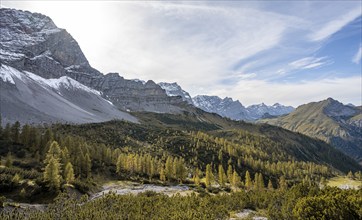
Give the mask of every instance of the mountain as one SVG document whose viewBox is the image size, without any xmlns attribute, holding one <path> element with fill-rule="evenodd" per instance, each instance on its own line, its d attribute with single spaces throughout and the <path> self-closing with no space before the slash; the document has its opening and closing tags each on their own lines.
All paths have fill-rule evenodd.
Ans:
<svg viewBox="0 0 362 220">
<path fill-rule="evenodd" d="M 179 96 L 185 101 L 189 104 L 193 104 L 193 101 L 189 93 L 184 90 L 175 82 L 173 83 L 162 82 L 157 84 L 161 86 L 161 88 L 165 90 L 167 95 L 170 96 Z"/>
<path fill-rule="evenodd" d="M 294 108 L 291 106 L 285 106 L 278 103 L 273 104 L 275 105 L 269 106 L 268 106 L 263 103 L 260 103 L 262 104 L 248 106 L 247 108 L 248 114 L 249 112 L 249 117 L 255 120 L 268 116 L 268 115 L 273 116 L 278 116 L 288 114 L 293 111 L 294 111 Z"/>
<path fill-rule="evenodd" d="M 85 56 L 81 50 L 78 44 L 66 30 L 58 28 L 49 17 L 38 13 L 11 9 L 1 8 L 0 13 L 1 22 L 0 27 L 1 34 L 0 43 L 0 52 L 1 64 L 14 68 L 20 71 L 28 71 L 46 79 L 56 79 L 65 76 L 69 77 L 88 87 L 101 92 L 102 97 L 110 101 L 118 108 L 122 110 L 139 111 L 170 112 L 176 113 L 181 111 L 182 99 L 179 97 L 169 97 L 163 89 L 151 80 L 145 83 L 140 81 L 126 80 L 117 73 L 110 73 L 106 75 L 91 67 Z"/>
<path fill-rule="evenodd" d="M 272 119 L 260 120 L 263 122 L 275 125 L 313 137 L 323 140 L 329 143 L 359 161 L 362 161 L 362 112 L 361 108 L 345 105 L 331 98 L 327 98 L 329 99 L 318 102 L 313 102 L 300 106 L 293 112 L 288 115 Z"/>
<path fill-rule="evenodd" d="M 265 118 L 287 114 L 293 111 L 295 109 L 290 106 L 285 106 L 277 103 L 272 106 L 268 106 L 263 103 L 256 105 L 252 105 L 246 108 L 237 100 L 235 101 L 227 97 L 223 99 L 219 97 L 215 96 L 209 96 L 201 95 L 193 98 L 194 105 L 208 112 L 212 112 L 231 119 L 237 120 L 254 121 L 258 119 Z"/>
<path fill-rule="evenodd" d="M 101 97 L 101 93 L 82 84 L 67 76 L 63 76 L 55 79 L 46 79 L 30 72 L 18 70 L 9 66 L 2 64 L 0 68 L 0 97 L 1 103 L 0 107 L 3 123 L 11 123 L 18 121 L 31 124 L 36 123 L 64 122 L 81 123 L 108 121 L 114 119 L 121 119 L 134 122 L 137 122 L 137 119 L 127 113 L 119 111 L 111 102 Z"/>
<path fill-rule="evenodd" d="M 194 105 L 199 108 L 205 111 L 213 113 L 216 113 L 224 117 L 225 117 L 236 120 L 248 120 L 250 119 L 247 111 L 245 107 L 237 100 L 235 101 L 231 98 L 225 97 L 227 98 L 222 99 L 217 96 L 213 96 L 199 95 L 195 97 L 194 96 L 193 101 Z"/>
</svg>

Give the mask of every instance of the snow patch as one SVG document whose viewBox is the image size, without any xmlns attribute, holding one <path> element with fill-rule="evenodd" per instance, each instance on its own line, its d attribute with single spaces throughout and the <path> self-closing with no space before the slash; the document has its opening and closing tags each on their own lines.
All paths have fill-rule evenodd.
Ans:
<svg viewBox="0 0 362 220">
<path fill-rule="evenodd" d="M 14 77 L 20 79 L 22 78 L 22 73 L 15 69 L 6 65 L 2 65 L 0 69 L 0 79 L 1 77 L 2 81 L 12 83 L 10 84 L 15 84 Z"/>
<path fill-rule="evenodd" d="M 102 94 L 98 91 L 90 88 L 67 76 L 63 76 L 57 79 L 45 79 L 37 75 L 27 71 L 23 72 L 30 78 L 35 81 L 45 86 L 47 86 L 52 88 L 58 90 L 63 87 L 63 88 L 72 89 L 78 89 L 93 93 L 100 96 Z"/>
</svg>

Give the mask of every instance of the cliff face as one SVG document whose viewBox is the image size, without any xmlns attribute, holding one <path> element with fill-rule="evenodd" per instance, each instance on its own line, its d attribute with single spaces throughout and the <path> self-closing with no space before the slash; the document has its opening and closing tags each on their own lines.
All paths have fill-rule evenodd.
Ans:
<svg viewBox="0 0 362 220">
<path fill-rule="evenodd" d="M 131 80 L 127 80 L 115 73 L 104 75 L 97 70 L 91 67 L 85 56 L 81 50 L 78 44 L 66 30 L 58 28 L 49 17 L 40 14 L 17 10 L 1 8 L 0 11 L 1 24 L 0 25 L 1 36 L 0 41 L 0 53 L 1 63 L 8 65 L 22 71 L 28 71 L 36 74 L 46 79 L 57 78 L 64 76 L 68 76 L 89 87 L 100 91 L 103 97 L 109 100 L 120 109 L 134 111 L 145 111 L 175 113 L 181 111 L 181 108 L 177 106 L 183 103 L 182 99 L 178 97 L 168 97 L 165 91 L 158 85 L 151 81 L 144 83 Z"/>
</svg>

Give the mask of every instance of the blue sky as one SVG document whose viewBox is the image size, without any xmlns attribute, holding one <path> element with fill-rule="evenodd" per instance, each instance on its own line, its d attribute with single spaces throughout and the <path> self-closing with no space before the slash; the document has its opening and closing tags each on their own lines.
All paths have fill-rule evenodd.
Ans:
<svg viewBox="0 0 362 220">
<path fill-rule="evenodd" d="M 67 29 L 78 42 L 92 66 L 105 73 L 118 72 L 126 78 L 152 79 L 157 82 L 177 82 L 192 95 L 204 94 L 226 96 L 238 99 L 245 105 L 264 102 L 270 105 L 276 102 L 296 106 L 308 102 L 317 101 L 331 97 L 346 103 L 361 105 L 362 94 L 361 57 L 361 21 L 362 1 L 237 1 L 202 1 L 168 2 L 82 1 L 75 2 L 67 1 L 50 2 L 32 1 L 1 1 L 2 6 L 22 9 L 45 14 L 51 17 L 59 27 Z"/>
</svg>

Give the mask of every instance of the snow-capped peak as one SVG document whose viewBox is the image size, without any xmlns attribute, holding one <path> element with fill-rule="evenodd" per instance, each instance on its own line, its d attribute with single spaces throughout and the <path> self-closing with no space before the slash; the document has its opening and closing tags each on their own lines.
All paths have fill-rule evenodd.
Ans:
<svg viewBox="0 0 362 220">
<path fill-rule="evenodd" d="M 181 96 L 182 99 L 190 104 L 194 104 L 193 103 L 192 99 L 188 92 L 184 91 L 176 82 L 172 83 L 161 82 L 157 84 L 161 87 L 161 88 L 165 90 L 166 94 L 169 96 Z"/>
</svg>

